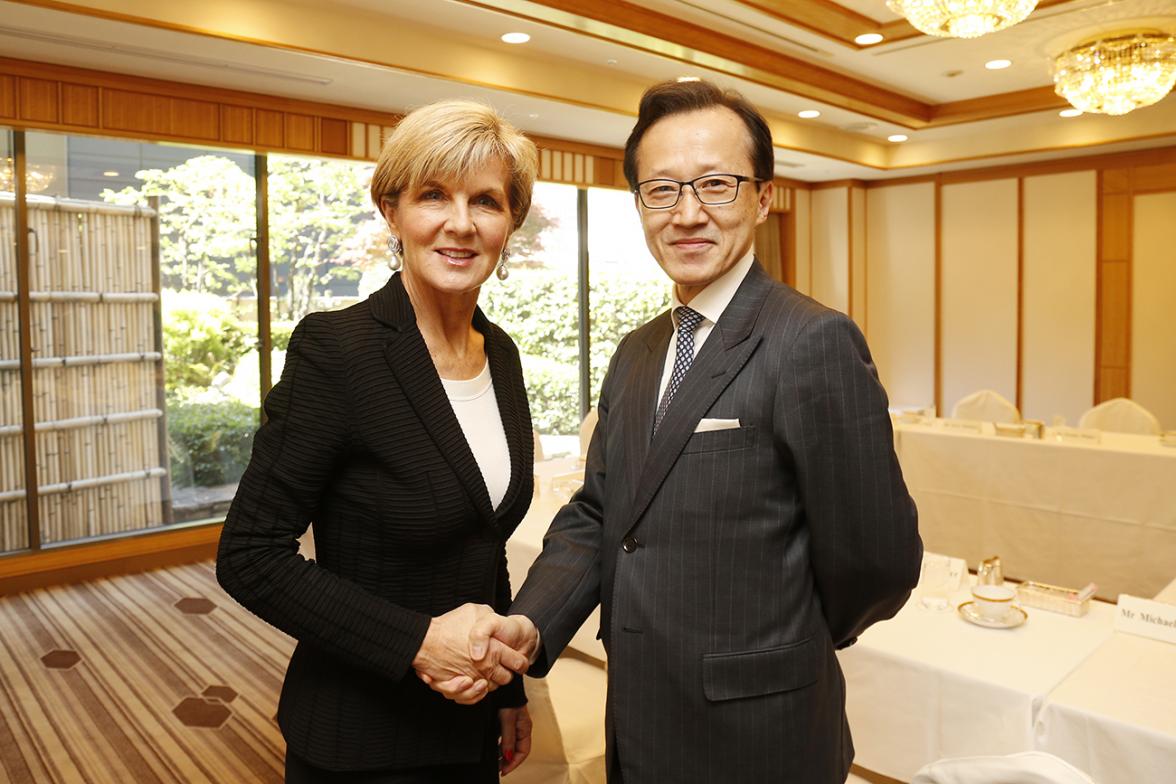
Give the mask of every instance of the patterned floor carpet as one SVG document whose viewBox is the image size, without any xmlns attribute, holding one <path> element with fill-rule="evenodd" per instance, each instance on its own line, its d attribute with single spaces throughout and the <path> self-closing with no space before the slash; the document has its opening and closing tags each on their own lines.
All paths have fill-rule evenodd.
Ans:
<svg viewBox="0 0 1176 784">
<path fill-rule="evenodd" d="M 281 782 L 285 746 L 272 716 L 293 642 L 231 601 L 217 586 L 210 562 L 0 598 L 0 782 L 43 784 L 65 782 L 150 784 L 154 782 Z"/>
</svg>

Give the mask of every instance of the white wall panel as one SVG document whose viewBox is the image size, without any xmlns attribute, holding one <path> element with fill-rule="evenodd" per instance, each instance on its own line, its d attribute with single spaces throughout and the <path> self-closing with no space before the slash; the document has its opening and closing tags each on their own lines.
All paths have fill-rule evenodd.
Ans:
<svg viewBox="0 0 1176 784">
<path fill-rule="evenodd" d="M 1134 201 L 1133 222 L 1131 361 L 1131 398 L 1157 415 L 1164 429 L 1176 429 L 1176 244 L 1173 240 L 1176 223 L 1176 191 L 1136 196 Z"/>
<path fill-rule="evenodd" d="M 879 375 L 893 405 L 925 406 L 934 403 L 934 281 L 935 245 L 934 183 L 919 183 L 908 185 L 871 188 L 867 198 L 866 245 L 868 260 L 867 310 L 868 320 L 866 335 Z"/>
<path fill-rule="evenodd" d="M 1055 415 L 1063 415 L 1071 425 L 1093 404 L 1095 332 L 1097 197 L 1096 172 L 1089 171 L 1025 178 L 1023 188 L 1023 267 L 1022 416 L 1050 422 Z"/>
<path fill-rule="evenodd" d="M 978 389 L 993 389 L 1013 401 L 1016 395 L 1018 206 L 1016 179 L 1007 179 L 942 186 L 941 200 L 941 314 L 943 411 L 949 414 L 955 402 Z"/>
<path fill-rule="evenodd" d="M 812 221 L 812 268 L 811 296 L 828 306 L 847 313 L 849 306 L 849 260 L 848 187 L 839 187 L 813 191 L 811 195 Z"/>
</svg>

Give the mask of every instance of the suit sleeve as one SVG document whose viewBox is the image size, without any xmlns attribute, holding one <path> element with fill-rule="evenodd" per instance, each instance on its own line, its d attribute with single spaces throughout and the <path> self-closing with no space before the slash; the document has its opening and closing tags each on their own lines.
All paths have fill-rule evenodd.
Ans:
<svg viewBox="0 0 1176 784">
<path fill-rule="evenodd" d="M 600 601 L 602 537 L 610 392 L 616 364 L 627 339 L 627 335 L 618 346 L 605 377 L 597 407 L 598 419 L 588 447 L 583 486 L 555 516 L 544 539 L 542 551 L 531 567 L 511 609 L 512 613 L 523 614 L 530 618 L 540 631 L 542 646 L 539 656 L 527 674 L 543 677 Z"/>
<path fill-rule="evenodd" d="M 266 421 L 255 437 L 252 456 L 225 521 L 219 544 L 216 571 L 221 586 L 246 608 L 287 634 L 360 667 L 397 681 L 408 673 L 430 623 L 429 616 L 393 604 L 299 556 L 297 539 L 316 516 L 325 494 L 329 493 L 334 466 L 347 448 L 349 411 L 347 382 L 336 337 L 314 313 L 301 321 L 292 335 L 281 380 L 265 399 Z"/>
<path fill-rule="evenodd" d="M 902 607 L 917 582 L 922 553 L 916 507 L 907 490 L 895 453 L 885 392 L 878 379 L 863 336 L 851 320 L 831 310 L 814 319 L 797 338 L 786 363 L 777 400 L 779 421 L 783 423 L 783 448 L 792 452 L 810 535 L 810 559 L 823 611 L 835 647 L 847 647 L 872 623 L 891 617 Z"/>
</svg>

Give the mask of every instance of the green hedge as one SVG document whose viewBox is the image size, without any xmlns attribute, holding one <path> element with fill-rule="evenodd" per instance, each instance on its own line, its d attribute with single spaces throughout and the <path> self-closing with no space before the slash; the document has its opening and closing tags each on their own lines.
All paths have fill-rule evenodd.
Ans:
<svg viewBox="0 0 1176 784">
<path fill-rule="evenodd" d="M 253 437 L 259 425 L 259 410 L 232 399 L 227 399 L 220 402 L 189 402 L 178 400 L 169 400 L 167 413 L 168 417 L 169 450 L 173 483 L 179 486 L 198 486 L 203 487 L 234 483 L 239 480 L 249 461 Z"/>
</svg>

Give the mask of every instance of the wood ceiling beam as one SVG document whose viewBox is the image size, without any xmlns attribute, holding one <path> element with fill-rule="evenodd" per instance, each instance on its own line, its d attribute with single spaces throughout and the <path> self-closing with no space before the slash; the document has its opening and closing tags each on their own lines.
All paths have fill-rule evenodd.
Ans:
<svg viewBox="0 0 1176 784">
<path fill-rule="evenodd" d="M 911 96 L 800 59 L 624 0 L 603 3 L 586 0 L 459 0 L 468 5 L 509 14 L 711 70 L 838 106 L 875 118 L 913 128 L 924 127 L 931 118 L 932 106 Z"/>
</svg>

